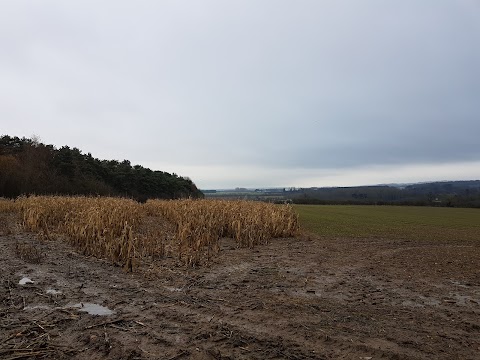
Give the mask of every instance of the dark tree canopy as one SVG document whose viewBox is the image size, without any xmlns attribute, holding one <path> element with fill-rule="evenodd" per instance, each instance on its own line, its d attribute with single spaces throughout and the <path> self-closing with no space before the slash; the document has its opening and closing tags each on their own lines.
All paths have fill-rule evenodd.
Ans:
<svg viewBox="0 0 480 360">
<path fill-rule="evenodd" d="M 132 166 L 130 161 L 102 160 L 95 158 L 89 153 L 83 154 L 81 150 L 64 146 L 58 149 L 51 145 L 46 145 L 34 139 L 13 137 L 4 134 L 0 139 L 0 197 L 14 197 L 24 194 L 98 195 L 121 196 L 130 197 L 143 201 L 149 198 L 159 198 L 168 199 L 190 197 L 204 197 L 190 179 L 160 171 L 153 171 L 138 165 Z"/>
</svg>

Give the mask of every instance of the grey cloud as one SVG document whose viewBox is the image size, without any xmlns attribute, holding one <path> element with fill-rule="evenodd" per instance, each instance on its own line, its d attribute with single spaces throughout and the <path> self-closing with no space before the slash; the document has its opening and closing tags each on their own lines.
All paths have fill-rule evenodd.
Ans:
<svg viewBox="0 0 480 360">
<path fill-rule="evenodd" d="M 276 169 L 299 169 L 343 168 L 376 165 L 478 161 L 480 157 L 477 136 L 480 130 L 480 7 L 476 1 L 449 2 L 427 1 L 378 2 L 258 1 L 212 1 L 126 1 L 82 2 L 46 1 L 35 3 L 16 1 L 3 2 L 0 14 L 0 98 L 1 132 L 22 136 L 36 133 L 46 142 L 76 146 L 99 157 L 127 158 L 136 163 L 168 162 L 184 166 L 249 166 Z"/>
</svg>

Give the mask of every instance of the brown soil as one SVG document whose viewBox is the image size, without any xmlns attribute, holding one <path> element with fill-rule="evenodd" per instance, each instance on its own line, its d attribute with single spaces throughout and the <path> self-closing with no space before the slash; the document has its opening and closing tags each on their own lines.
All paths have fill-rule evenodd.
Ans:
<svg viewBox="0 0 480 360">
<path fill-rule="evenodd" d="M 132 274 L 101 260 L 84 257 L 61 241 L 39 241 L 33 234 L 0 235 L 0 359 L 49 358 L 54 359 L 309 359 L 480 359 L 480 242 L 443 242 L 378 239 L 327 239 L 304 236 L 297 239 L 280 239 L 254 249 L 237 249 L 231 240 L 223 240 L 221 254 L 212 265 L 188 270 L 175 264 L 175 260 L 167 258 L 158 262 L 159 266 L 147 268 Z M 107 316 L 91 315 L 69 305 L 94 303 L 113 309 L 115 314 Z M 29 277 L 34 283 L 18 284 L 23 277 Z M 58 294 L 47 293 L 48 289 L 62 292 Z"/>
</svg>

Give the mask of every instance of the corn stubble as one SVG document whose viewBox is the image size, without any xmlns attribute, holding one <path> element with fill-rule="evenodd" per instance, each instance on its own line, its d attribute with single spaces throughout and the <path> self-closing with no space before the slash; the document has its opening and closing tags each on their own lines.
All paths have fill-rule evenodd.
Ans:
<svg viewBox="0 0 480 360">
<path fill-rule="evenodd" d="M 106 259 L 131 271 L 148 259 L 158 260 L 168 255 L 177 257 L 183 263 L 190 266 L 196 266 L 210 261 L 220 252 L 220 238 L 234 238 L 238 246 L 251 248 L 260 244 L 265 244 L 272 238 L 295 236 L 298 230 L 298 216 L 289 205 L 276 205 L 258 202 L 210 200 L 150 200 L 144 205 L 128 199 L 97 197 L 32 196 L 18 198 L 15 202 L 7 200 L 0 201 L 0 212 L 15 211 L 21 214 L 23 228 L 28 231 L 38 232 L 39 236 L 48 239 L 64 239 L 80 250 L 86 255 Z M 173 224 L 174 233 L 171 237 L 158 225 L 166 220 Z"/>
<path fill-rule="evenodd" d="M 17 207 L 16 206 L 14 201 L 0 197 L 0 213 L 11 213 L 16 212 Z"/>
<path fill-rule="evenodd" d="M 159 200 L 150 200 L 144 205 L 147 212 L 151 215 L 162 216 L 176 225 L 176 232 L 175 237 L 178 248 L 178 256 L 185 263 L 192 266 L 200 264 L 202 259 L 211 260 L 220 250 L 220 239 L 224 237 L 234 238 L 238 246 L 251 248 L 259 244 L 265 244 L 273 238 L 294 236 L 298 230 L 298 218 L 290 206 L 284 205 L 276 205 L 258 202 L 210 200 L 188 200 L 163 201 Z"/>
</svg>

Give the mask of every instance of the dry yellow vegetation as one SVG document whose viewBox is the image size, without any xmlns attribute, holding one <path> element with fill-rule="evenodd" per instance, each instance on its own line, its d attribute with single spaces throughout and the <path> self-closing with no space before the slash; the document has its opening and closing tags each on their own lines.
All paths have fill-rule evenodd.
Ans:
<svg viewBox="0 0 480 360">
<path fill-rule="evenodd" d="M 224 237 L 234 238 L 239 246 L 246 247 L 252 247 L 258 244 L 265 244 L 270 238 L 287 237 L 294 236 L 298 230 L 298 217 L 289 205 L 276 205 L 259 202 L 215 200 L 179 200 L 171 201 L 149 200 L 144 206 L 150 216 L 163 216 L 168 220 L 176 225 L 176 238 L 178 246 L 178 254 L 185 263 L 196 266 L 204 256 L 209 260 L 219 251 L 219 240 Z"/>
<path fill-rule="evenodd" d="M 4 213 L 15 212 L 16 210 L 15 202 L 11 200 L 2 198 L 0 196 L 0 213 Z"/>
<path fill-rule="evenodd" d="M 298 230 L 298 217 L 289 205 L 276 205 L 257 202 L 210 200 L 150 200 L 144 205 L 128 199 L 96 197 L 31 196 L 18 198 L 16 201 L 0 200 L 0 212 L 15 211 L 21 214 L 23 228 L 28 231 L 36 232 L 42 237 L 49 239 L 58 238 L 64 239 L 87 255 L 105 259 L 122 266 L 131 272 L 145 257 L 158 258 L 165 255 L 167 246 L 185 264 L 195 266 L 212 259 L 220 250 L 220 239 L 224 237 L 234 238 L 240 247 L 252 247 L 259 244 L 264 244 L 273 238 L 294 236 Z M 171 239 L 162 233 L 162 228 L 155 228 L 155 222 L 160 223 L 164 218 L 175 226 L 175 235 Z M 145 230 L 145 221 L 148 217 L 149 228 Z"/>
<path fill-rule="evenodd" d="M 32 196 L 18 198 L 16 202 L 23 218 L 22 224 L 25 230 L 39 233 L 43 237 L 50 239 L 54 237 L 63 237 L 73 245 L 82 251 L 85 255 L 103 258 L 124 266 L 129 270 L 133 268 L 135 256 L 134 249 L 134 229 L 141 221 L 141 209 L 138 203 L 132 200 L 115 198 L 99 197 Z"/>
</svg>

